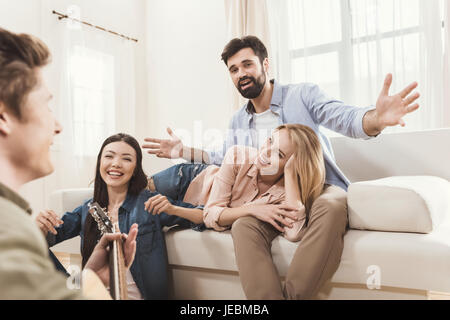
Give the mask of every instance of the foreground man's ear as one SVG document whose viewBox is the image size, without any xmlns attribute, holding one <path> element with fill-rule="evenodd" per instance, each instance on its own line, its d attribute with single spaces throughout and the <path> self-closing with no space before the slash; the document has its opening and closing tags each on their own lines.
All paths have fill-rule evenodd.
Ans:
<svg viewBox="0 0 450 320">
<path fill-rule="evenodd" d="M 11 129 L 12 117 L 3 103 L 0 102 L 0 135 L 3 136 L 7 136 L 11 134 Z"/>
</svg>

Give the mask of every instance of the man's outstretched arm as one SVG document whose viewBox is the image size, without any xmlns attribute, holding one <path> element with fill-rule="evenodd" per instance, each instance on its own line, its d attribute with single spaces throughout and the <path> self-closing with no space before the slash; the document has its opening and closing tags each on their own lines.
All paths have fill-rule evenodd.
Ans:
<svg viewBox="0 0 450 320">
<path fill-rule="evenodd" d="M 156 155 L 158 158 L 177 159 L 182 158 L 189 162 L 204 163 L 209 163 L 209 157 L 208 153 L 200 149 L 184 146 L 182 142 L 173 132 L 170 128 L 167 128 L 167 131 L 171 138 L 172 139 L 164 139 L 146 138 L 144 141 L 148 143 L 141 146 L 145 149 L 147 149 L 147 153 Z"/>
</svg>

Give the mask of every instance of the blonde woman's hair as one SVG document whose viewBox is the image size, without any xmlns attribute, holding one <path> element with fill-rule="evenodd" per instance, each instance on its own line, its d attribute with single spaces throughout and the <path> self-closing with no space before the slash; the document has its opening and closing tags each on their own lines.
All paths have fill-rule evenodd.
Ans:
<svg viewBox="0 0 450 320">
<path fill-rule="evenodd" d="M 314 201 L 319 197 L 323 190 L 324 186 L 326 173 L 322 148 L 318 137 L 314 131 L 309 127 L 298 124 L 286 124 L 275 129 L 278 131 L 284 129 L 288 130 L 291 141 L 294 146 L 295 167 L 297 183 L 299 185 L 301 200 L 305 207 L 308 215 Z"/>
</svg>

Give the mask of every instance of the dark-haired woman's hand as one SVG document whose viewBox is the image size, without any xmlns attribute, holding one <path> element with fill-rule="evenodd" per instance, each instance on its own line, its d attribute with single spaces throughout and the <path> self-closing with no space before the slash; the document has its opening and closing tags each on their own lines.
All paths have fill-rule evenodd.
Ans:
<svg viewBox="0 0 450 320">
<path fill-rule="evenodd" d="M 174 207 L 165 196 L 161 195 L 156 195 L 156 196 L 149 198 L 145 203 L 145 210 L 154 215 L 158 215 L 163 212 L 164 212 L 170 215 L 173 211 Z"/>
<path fill-rule="evenodd" d="M 35 220 L 38 226 L 41 230 L 43 232 L 44 236 L 47 236 L 48 232 L 50 232 L 55 235 L 57 234 L 55 227 L 57 227 L 64 223 L 56 214 L 54 211 L 50 210 L 43 210 L 45 211 L 41 211 L 36 217 Z"/>
</svg>

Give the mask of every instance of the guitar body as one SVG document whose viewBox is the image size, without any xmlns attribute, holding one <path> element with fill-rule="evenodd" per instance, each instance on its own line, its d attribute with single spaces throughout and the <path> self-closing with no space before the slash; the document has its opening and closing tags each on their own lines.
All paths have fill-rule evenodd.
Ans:
<svg viewBox="0 0 450 320">
<path fill-rule="evenodd" d="M 98 300 L 113 300 L 110 294 L 96 273 L 89 269 L 85 269 L 82 273 L 82 291 L 83 295 L 89 299 Z"/>
</svg>

